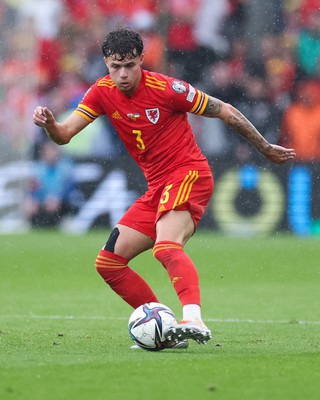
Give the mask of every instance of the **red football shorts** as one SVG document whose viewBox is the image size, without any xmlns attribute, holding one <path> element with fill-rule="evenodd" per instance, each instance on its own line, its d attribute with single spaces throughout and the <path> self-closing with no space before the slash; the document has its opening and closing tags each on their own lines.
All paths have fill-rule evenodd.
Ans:
<svg viewBox="0 0 320 400">
<path fill-rule="evenodd" d="M 155 187 L 150 187 L 148 191 L 133 204 L 124 215 L 118 223 L 132 228 L 156 240 L 156 224 L 161 215 L 171 210 L 189 210 L 196 227 L 202 216 L 210 200 L 213 190 L 214 184 L 212 174 L 210 169 L 200 170 L 181 168 L 168 175 L 162 184 Z"/>
</svg>

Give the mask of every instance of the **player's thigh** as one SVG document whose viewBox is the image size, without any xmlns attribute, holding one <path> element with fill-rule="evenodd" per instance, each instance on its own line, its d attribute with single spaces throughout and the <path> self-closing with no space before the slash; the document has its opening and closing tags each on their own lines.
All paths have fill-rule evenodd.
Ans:
<svg viewBox="0 0 320 400">
<path fill-rule="evenodd" d="M 119 231 L 119 235 L 115 243 L 114 249 L 114 253 L 129 260 L 133 258 L 139 254 L 151 248 L 155 241 L 148 236 L 128 226 L 117 224 L 116 227 Z"/>
<path fill-rule="evenodd" d="M 156 242 L 166 240 L 178 242 L 184 244 L 194 232 L 210 200 L 213 189 L 213 178 L 210 170 L 188 170 L 182 169 L 177 171 L 169 177 L 159 200 L 159 205 L 156 218 L 156 234 L 157 232 Z"/>
<path fill-rule="evenodd" d="M 149 202 L 145 195 L 141 199 L 136 200 L 132 206 L 125 213 L 116 226 L 119 231 L 114 246 L 114 252 L 119 255 L 130 260 L 142 252 L 149 249 L 153 246 L 156 235 L 155 230 L 155 222 L 156 210 Z"/>
<path fill-rule="evenodd" d="M 194 222 L 189 211 L 185 210 L 178 211 L 172 210 L 161 216 L 156 225 L 157 237 L 156 242 L 165 241 L 171 241 L 183 244 L 184 245 L 194 232 L 195 228 Z"/>
<path fill-rule="evenodd" d="M 140 198 L 136 200 L 123 216 L 118 223 L 118 224 L 126 226 L 135 230 L 145 235 L 154 240 L 155 240 L 156 236 L 155 224 L 157 212 L 157 202 L 150 201 L 151 194 L 148 192 Z"/>
</svg>

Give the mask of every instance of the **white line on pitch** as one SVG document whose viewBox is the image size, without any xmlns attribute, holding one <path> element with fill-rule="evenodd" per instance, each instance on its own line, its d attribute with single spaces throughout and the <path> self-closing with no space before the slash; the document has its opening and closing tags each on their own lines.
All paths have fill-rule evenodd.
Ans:
<svg viewBox="0 0 320 400">
<path fill-rule="evenodd" d="M 37 319 L 47 319 L 60 320 L 58 319 L 67 320 L 126 320 L 126 317 L 119 317 L 97 316 L 75 316 L 71 315 L 67 316 L 59 315 L 38 315 L 31 313 L 27 315 L 0 315 L 0 320 L 1 318 L 10 319 L 26 319 L 30 318 Z M 296 320 L 266 320 L 246 319 L 228 318 L 224 319 L 214 318 L 207 318 L 203 320 L 207 322 L 228 323 L 240 323 L 263 324 L 287 324 L 310 325 L 320 325 L 320 321 Z"/>
<path fill-rule="evenodd" d="M 291 319 L 293 320 L 266 320 L 244 319 L 222 319 L 208 318 L 204 321 L 211 322 L 232 323 L 245 323 L 266 324 L 286 324 L 313 325 L 320 325 L 320 321 L 297 320 Z"/>
</svg>

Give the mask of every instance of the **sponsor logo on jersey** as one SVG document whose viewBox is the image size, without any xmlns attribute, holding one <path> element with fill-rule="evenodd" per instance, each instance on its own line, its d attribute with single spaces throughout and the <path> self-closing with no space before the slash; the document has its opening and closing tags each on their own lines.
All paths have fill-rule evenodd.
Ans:
<svg viewBox="0 0 320 400">
<path fill-rule="evenodd" d="M 128 118 L 134 121 L 136 121 L 140 116 L 140 114 L 138 113 L 128 113 L 127 116 Z"/>
<path fill-rule="evenodd" d="M 180 93 L 185 93 L 187 90 L 186 86 L 183 82 L 179 81 L 173 81 L 172 85 L 171 86 L 171 87 L 175 92 Z"/>
<path fill-rule="evenodd" d="M 192 85 L 189 84 L 189 92 L 186 99 L 187 101 L 192 102 L 196 94 L 196 90 L 194 89 Z"/>
<path fill-rule="evenodd" d="M 118 111 L 115 111 L 112 115 L 111 117 L 115 119 L 122 119 L 122 117 Z"/>
<path fill-rule="evenodd" d="M 148 119 L 151 123 L 156 124 L 158 121 L 160 117 L 160 112 L 159 108 L 154 108 L 150 109 L 146 109 L 145 112 Z"/>
</svg>

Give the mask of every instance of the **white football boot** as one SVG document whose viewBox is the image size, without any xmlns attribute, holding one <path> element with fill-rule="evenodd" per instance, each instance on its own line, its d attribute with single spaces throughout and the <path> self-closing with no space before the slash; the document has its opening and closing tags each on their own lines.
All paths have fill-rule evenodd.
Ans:
<svg viewBox="0 0 320 400">
<path fill-rule="evenodd" d="M 191 339 L 196 341 L 199 344 L 207 344 L 208 340 L 212 339 L 212 334 L 210 329 L 203 323 L 199 321 L 180 321 L 180 323 L 172 326 L 165 332 L 165 336 L 168 340 L 173 341 L 177 344 L 185 340 Z"/>
</svg>

